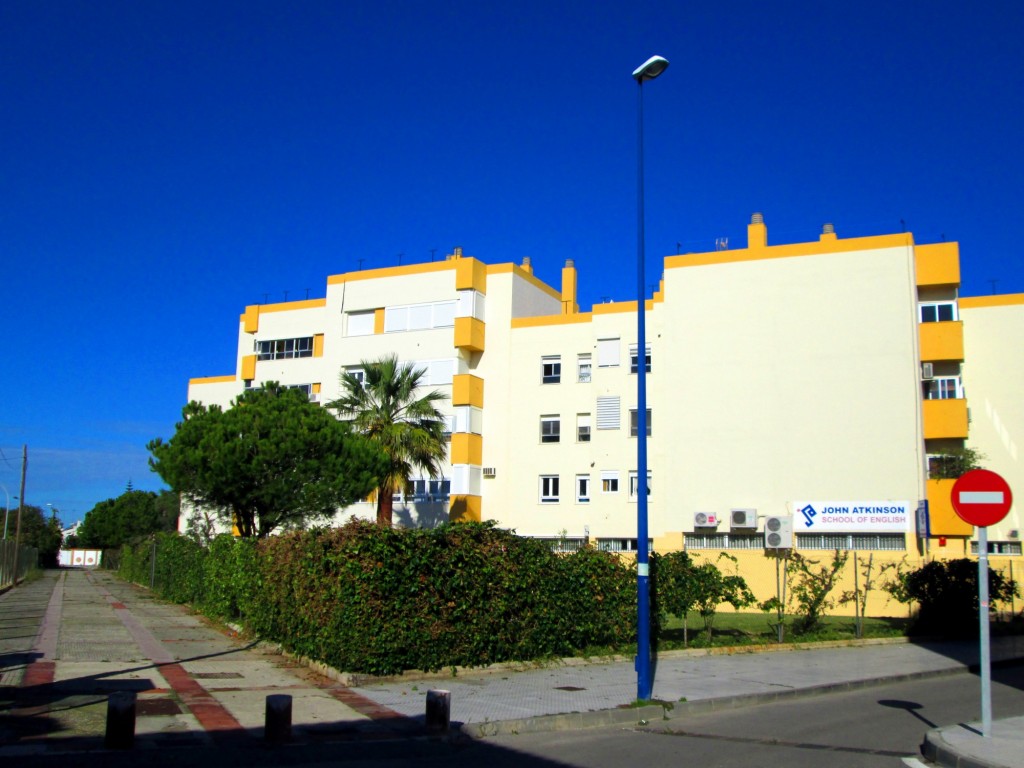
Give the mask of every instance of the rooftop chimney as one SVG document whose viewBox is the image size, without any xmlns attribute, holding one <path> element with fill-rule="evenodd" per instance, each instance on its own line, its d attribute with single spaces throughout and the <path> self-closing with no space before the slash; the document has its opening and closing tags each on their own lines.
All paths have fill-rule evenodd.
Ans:
<svg viewBox="0 0 1024 768">
<path fill-rule="evenodd" d="M 750 223 L 748 226 L 748 249 L 763 248 L 767 246 L 767 230 L 762 213 L 757 212 L 752 214 Z"/>
</svg>

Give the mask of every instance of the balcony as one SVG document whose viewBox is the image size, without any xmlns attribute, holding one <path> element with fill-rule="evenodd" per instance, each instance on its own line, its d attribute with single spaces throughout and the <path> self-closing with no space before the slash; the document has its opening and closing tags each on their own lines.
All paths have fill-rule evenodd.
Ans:
<svg viewBox="0 0 1024 768">
<path fill-rule="evenodd" d="M 923 245 L 919 245 L 914 248 L 915 256 L 916 282 L 919 287 L 930 287 L 956 285 L 960 284 L 959 251 L 958 244 L 954 242 L 948 242 Z"/>
<path fill-rule="evenodd" d="M 962 321 L 948 321 L 944 322 L 929 322 L 919 324 L 920 359 L 924 362 L 929 361 L 964 361 L 964 351 L 963 326 Z"/>
<path fill-rule="evenodd" d="M 966 399 L 927 399 L 922 402 L 924 435 L 924 439 L 966 439 L 968 435 L 968 412 Z"/>
<path fill-rule="evenodd" d="M 951 500 L 951 490 L 955 481 L 951 479 L 928 479 L 926 491 L 929 506 L 929 532 L 932 537 L 947 536 L 963 536 L 970 537 L 973 533 L 973 526 L 963 521 L 954 511 Z M 935 402 L 957 402 L 955 401 L 931 401 Z"/>
</svg>

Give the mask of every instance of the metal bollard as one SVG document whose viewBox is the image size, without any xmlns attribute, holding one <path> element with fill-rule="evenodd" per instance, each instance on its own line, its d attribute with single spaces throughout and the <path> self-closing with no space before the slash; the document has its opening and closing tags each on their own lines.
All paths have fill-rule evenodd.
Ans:
<svg viewBox="0 0 1024 768">
<path fill-rule="evenodd" d="M 265 720 L 265 740 L 269 743 L 282 743 L 290 741 L 292 736 L 292 696 L 283 694 L 266 695 Z"/>
<path fill-rule="evenodd" d="M 428 731 L 439 732 L 447 732 L 450 724 L 450 709 L 451 695 L 450 691 L 433 689 L 427 691 L 426 702 L 426 727 Z"/>
<path fill-rule="evenodd" d="M 108 699 L 105 739 L 104 744 L 107 749 L 132 749 L 134 741 L 136 717 L 136 693 L 127 691 L 113 692 Z"/>
</svg>

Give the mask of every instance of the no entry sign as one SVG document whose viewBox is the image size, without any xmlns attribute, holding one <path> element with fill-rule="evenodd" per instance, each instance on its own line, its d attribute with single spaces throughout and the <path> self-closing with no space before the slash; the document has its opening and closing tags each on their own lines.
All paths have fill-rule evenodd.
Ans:
<svg viewBox="0 0 1024 768">
<path fill-rule="evenodd" d="M 999 522 L 1006 516 L 1012 504 L 1012 493 L 1005 479 L 997 473 L 982 469 L 975 469 L 964 474 L 954 483 L 951 494 L 952 505 L 958 516 L 965 521 L 977 527 L 987 527 Z"/>
</svg>

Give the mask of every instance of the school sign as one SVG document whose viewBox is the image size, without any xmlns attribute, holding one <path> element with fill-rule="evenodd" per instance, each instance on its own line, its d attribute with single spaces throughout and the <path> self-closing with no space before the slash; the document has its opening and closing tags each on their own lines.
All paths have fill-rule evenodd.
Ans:
<svg viewBox="0 0 1024 768">
<path fill-rule="evenodd" d="M 868 532 L 906 532 L 910 530 L 916 506 L 907 501 L 888 501 L 797 501 L 793 503 L 793 527 L 795 532 L 840 532 L 845 533 Z"/>
</svg>

